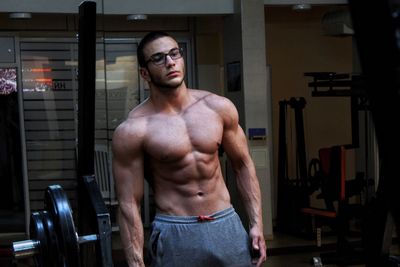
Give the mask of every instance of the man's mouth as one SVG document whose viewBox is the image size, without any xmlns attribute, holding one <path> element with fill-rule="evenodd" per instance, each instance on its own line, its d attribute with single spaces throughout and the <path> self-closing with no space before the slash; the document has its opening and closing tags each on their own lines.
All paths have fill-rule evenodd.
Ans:
<svg viewBox="0 0 400 267">
<path fill-rule="evenodd" d="M 172 77 L 179 76 L 179 71 L 172 71 L 168 73 L 167 76 L 168 77 Z"/>
</svg>

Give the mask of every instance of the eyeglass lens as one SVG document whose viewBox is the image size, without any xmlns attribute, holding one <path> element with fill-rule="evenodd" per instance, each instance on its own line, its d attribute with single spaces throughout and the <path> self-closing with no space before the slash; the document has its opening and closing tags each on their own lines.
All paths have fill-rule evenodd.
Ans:
<svg viewBox="0 0 400 267">
<path fill-rule="evenodd" d="M 183 52 L 181 48 L 173 48 L 167 53 L 157 53 L 151 56 L 150 57 L 149 61 L 153 62 L 156 65 L 160 65 L 165 63 L 166 61 L 166 57 L 169 56 L 174 60 L 178 59 L 182 57 Z"/>
</svg>

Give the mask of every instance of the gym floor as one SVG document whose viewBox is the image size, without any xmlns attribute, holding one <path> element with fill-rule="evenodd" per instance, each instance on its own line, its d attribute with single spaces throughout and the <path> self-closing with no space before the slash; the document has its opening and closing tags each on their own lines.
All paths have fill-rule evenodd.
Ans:
<svg viewBox="0 0 400 267">
<path fill-rule="evenodd" d="M 308 240 L 274 232 L 274 240 L 267 241 L 269 258 L 263 267 L 307 267 L 312 266 L 311 261 L 312 257 L 318 257 L 322 253 L 332 251 L 334 251 L 336 241 L 334 236 L 326 236 L 322 238 L 322 247 L 318 248 L 315 243 L 315 240 Z M 113 249 L 114 267 L 126 267 L 127 265 L 125 262 L 118 233 L 114 233 L 113 240 Z M 0 266 L 5 267 L 29 267 L 34 265 L 29 261 L 20 262 L 16 265 L 11 265 L 11 262 L 0 259 Z M 400 251 L 398 245 L 393 245 L 391 249 L 391 255 L 399 255 Z M 8 238 L 0 235 L 0 245 L 4 245 Z M 335 267 L 339 265 L 324 264 L 323 267 Z M 365 265 L 350 265 L 353 267 L 360 267 Z"/>
<path fill-rule="evenodd" d="M 318 257 L 321 253 L 334 251 L 336 241 L 334 236 L 326 236 L 322 241 L 322 248 L 317 248 L 315 240 L 308 240 L 274 232 L 274 240 L 267 241 L 268 251 L 269 256 L 267 262 L 263 264 L 263 267 L 308 267 L 313 266 L 311 263 L 313 257 Z M 115 267 L 127 267 L 127 264 L 124 262 L 122 250 L 121 251 L 119 237 L 115 236 L 113 245 L 114 251 L 114 261 Z M 335 267 L 339 265 L 324 264 L 323 267 Z M 350 265 L 353 267 L 360 267 L 365 265 Z"/>
</svg>

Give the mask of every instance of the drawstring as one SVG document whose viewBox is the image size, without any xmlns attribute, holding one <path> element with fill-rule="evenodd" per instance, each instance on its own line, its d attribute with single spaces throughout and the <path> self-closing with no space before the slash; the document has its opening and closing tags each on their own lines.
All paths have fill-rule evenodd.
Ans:
<svg viewBox="0 0 400 267">
<path fill-rule="evenodd" d="M 210 216 L 202 215 L 200 215 L 200 217 L 199 215 L 197 219 L 199 223 L 200 222 L 203 222 L 215 220 L 216 219 Z"/>
</svg>

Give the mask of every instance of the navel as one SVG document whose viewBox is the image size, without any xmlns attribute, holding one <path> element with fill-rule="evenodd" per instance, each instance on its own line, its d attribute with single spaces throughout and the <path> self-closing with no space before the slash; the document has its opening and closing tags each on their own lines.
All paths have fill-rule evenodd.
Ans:
<svg viewBox="0 0 400 267">
<path fill-rule="evenodd" d="M 198 191 L 197 194 L 199 197 L 203 197 L 204 196 L 204 192 L 200 191 Z"/>
</svg>

